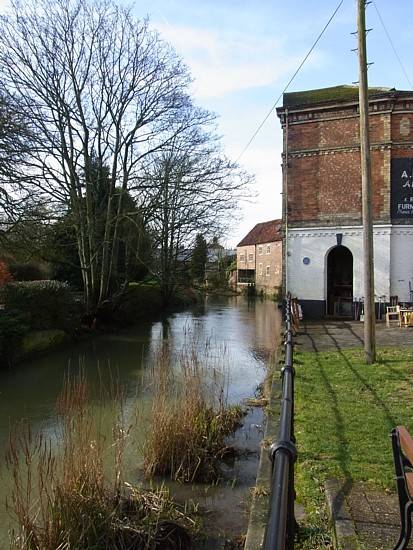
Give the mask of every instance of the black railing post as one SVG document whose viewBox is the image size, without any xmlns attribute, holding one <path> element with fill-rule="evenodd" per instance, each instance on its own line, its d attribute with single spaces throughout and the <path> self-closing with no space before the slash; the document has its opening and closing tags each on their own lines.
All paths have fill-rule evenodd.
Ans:
<svg viewBox="0 0 413 550">
<path fill-rule="evenodd" d="M 294 433 L 294 378 L 292 325 L 291 296 L 287 295 L 286 305 L 285 361 L 281 372 L 282 380 L 282 394 L 278 438 L 270 447 L 270 457 L 272 461 L 272 483 L 270 501 L 270 508 L 264 546 L 265 550 L 291 550 L 294 546 L 294 537 L 296 524 L 294 514 L 294 502 L 295 498 L 294 481 L 294 464 L 296 457 L 296 451 Z"/>
</svg>

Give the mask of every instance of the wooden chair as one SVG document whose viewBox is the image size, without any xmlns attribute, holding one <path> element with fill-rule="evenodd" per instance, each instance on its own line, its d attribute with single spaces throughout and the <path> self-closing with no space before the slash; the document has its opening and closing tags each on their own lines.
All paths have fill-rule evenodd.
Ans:
<svg viewBox="0 0 413 550">
<path fill-rule="evenodd" d="M 386 326 L 389 327 L 392 322 L 397 322 L 397 323 L 400 328 L 401 324 L 401 319 L 400 306 L 398 305 L 394 305 L 392 306 L 388 306 L 386 309 Z"/>
<path fill-rule="evenodd" d="M 401 528 L 399 539 L 393 550 L 403 550 L 407 548 L 411 534 L 412 526 L 411 515 L 413 511 L 413 474 L 412 470 L 413 458 L 413 439 L 407 430 L 404 426 L 398 426 L 392 430 L 391 434 L 398 495 L 400 512 Z"/>
</svg>

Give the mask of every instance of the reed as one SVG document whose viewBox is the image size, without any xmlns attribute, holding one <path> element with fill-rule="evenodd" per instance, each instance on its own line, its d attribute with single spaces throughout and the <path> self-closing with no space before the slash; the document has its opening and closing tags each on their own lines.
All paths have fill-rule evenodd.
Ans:
<svg viewBox="0 0 413 550">
<path fill-rule="evenodd" d="M 168 347 L 163 346 L 157 353 L 153 375 L 154 395 L 144 450 L 144 470 L 147 477 L 156 475 L 167 476 L 181 482 L 204 481 L 213 481 L 220 477 L 219 462 L 229 450 L 226 441 L 227 437 L 234 432 L 243 414 L 241 406 L 230 406 L 227 399 L 228 377 L 225 371 L 223 357 L 214 359 L 211 363 L 207 348 L 202 354 L 194 341 L 186 343 L 177 360 L 172 357 Z"/>
<path fill-rule="evenodd" d="M 187 529 L 193 527 L 193 521 L 186 513 L 174 504 L 167 491 L 162 488 L 155 491 L 135 488 L 123 482 L 122 471 L 123 456 L 129 430 L 124 428 L 121 396 L 118 392 L 114 397 L 113 426 L 110 438 L 103 428 L 103 421 L 89 400 L 87 386 L 83 376 L 73 381 L 66 380 L 57 408 L 60 428 L 57 441 L 48 440 L 40 433 L 34 434 L 30 427 L 23 427 L 11 436 L 7 459 L 7 465 L 12 475 L 13 485 L 8 507 L 16 526 L 11 536 L 11 547 L 15 550 L 75 550 L 92 549 L 97 550 L 110 548 L 115 550 L 165 548 L 173 541 L 180 544 L 176 548 L 185 548 L 190 544 Z M 108 467 L 108 457 L 111 461 Z"/>
</svg>

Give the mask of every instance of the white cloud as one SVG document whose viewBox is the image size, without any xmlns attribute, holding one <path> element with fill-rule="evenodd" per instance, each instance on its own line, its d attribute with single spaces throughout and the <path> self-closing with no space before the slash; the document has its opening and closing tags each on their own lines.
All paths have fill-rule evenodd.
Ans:
<svg viewBox="0 0 413 550">
<path fill-rule="evenodd" d="M 0 13 L 4 13 L 10 8 L 10 4 L 9 0 L 0 0 Z"/>
<path fill-rule="evenodd" d="M 162 37 L 173 45 L 189 67 L 194 78 L 193 92 L 197 100 L 220 115 L 219 129 L 222 134 L 226 152 L 232 159 L 236 159 L 302 60 L 307 50 L 306 44 L 291 49 L 291 36 L 287 32 L 251 32 L 251 26 L 233 18 L 230 26 L 198 28 L 196 24 L 171 24 L 161 15 L 162 22 L 154 22 Z M 228 244 L 235 245 L 257 223 L 281 217 L 282 194 L 282 177 L 281 166 L 282 135 L 279 122 L 274 112 L 240 160 L 241 165 L 250 173 L 256 176 L 254 190 L 257 196 L 255 200 L 247 204 L 243 203 L 237 223 L 228 234 Z M 327 50 L 317 49 L 308 59 L 299 76 L 305 76 L 310 71 L 319 71 L 331 64 L 331 56 Z M 257 29 L 264 26 L 256 25 Z"/>
<path fill-rule="evenodd" d="M 201 99 L 217 97 L 234 92 L 265 86 L 272 84 L 290 72 L 292 66 L 298 63 L 298 58 L 294 56 L 289 56 L 282 52 L 282 45 L 276 39 L 258 35 L 249 37 L 242 33 L 232 30 L 225 31 L 205 30 L 187 26 L 170 26 L 167 22 L 155 24 L 163 37 L 173 45 L 182 56 L 190 68 L 195 79 L 194 92 Z"/>
<path fill-rule="evenodd" d="M 254 188 L 257 196 L 255 200 L 246 204 L 241 204 L 240 218 L 237 223 L 232 229 L 229 240 L 230 244 L 234 246 L 249 232 L 256 223 L 258 223 L 281 217 L 282 207 L 282 175 L 280 167 L 281 159 L 281 151 L 270 145 L 265 147 L 259 146 L 249 149 L 245 157 L 241 162 L 245 161 L 245 165 L 250 172 L 255 173 L 256 177 L 256 182 Z"/>
</svg>

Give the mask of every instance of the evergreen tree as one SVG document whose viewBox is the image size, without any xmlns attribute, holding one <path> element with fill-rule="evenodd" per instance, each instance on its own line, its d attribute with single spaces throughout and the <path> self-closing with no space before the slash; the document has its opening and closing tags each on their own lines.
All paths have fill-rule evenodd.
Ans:
<svg viewBox="0 0 413 550">
<path fill-rule="evenodd" d="M 202 234 L 197 234 L 196 238 L 195 245 L 191 258 L 190 267 L 191 275 L 193 279 L 203 282 L 205 278 L 205 266 L 207 259 L 207 254 L 208 250 L 206 241 Z"/>
</svg>

